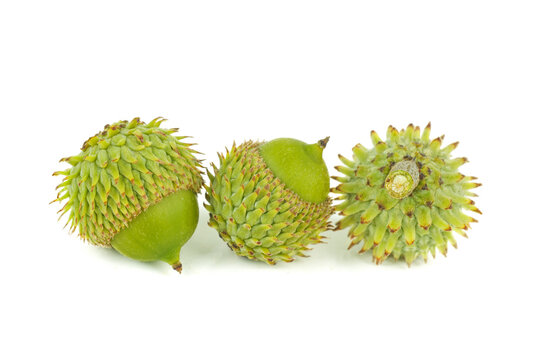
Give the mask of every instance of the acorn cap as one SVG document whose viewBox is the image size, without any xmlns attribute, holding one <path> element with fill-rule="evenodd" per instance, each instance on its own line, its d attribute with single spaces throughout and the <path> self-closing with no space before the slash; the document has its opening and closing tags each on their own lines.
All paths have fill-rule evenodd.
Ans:
<svg viewBox="0 0 539 360">
<path fill-rule="evenodd" d="M 111 239 L 141 213 L 167 196 L 182 190 L 190 190 L 198 194 L 203 183 L 200 169 L 200 161 L 195 158 L 196 151 L 183 141 L 186 137 L 174 136 L 178 129 L 159 128 L 164 118 L 157 118 L 146 124 L 137 117 L 131 121 L 122 121 L 106 126 L 103 131 L 88 139 L 83 145 L 79 154 L 60 160 L 68 163 L 71 167 L 62 171 L 57 171 L 52 175 L 63 175 L 64 179 L 58 187 L 58 197 L 52 202 L 67 200 L 60 212 L 62 216 L 69 213 L 67 223 L 72 231 L 78 230 L 79 236 L 93 244 L 107 247 L 111 246 Z"/>
<path fill-rule="evenodd" d="M 335 230 L 349 228 L 348 234 L 352 241 L 349 248 L 362 243 L 360 252 L 372 251 L 374 263 L 380 264 L 389 256 L 399 259 L 403 258 L 409 265 L 418 257 L 422 257 L 426 262 L 429 254 L 434 257 L 437 250 L 446 256 L 448 243 L 456 247 L 453 232 L 465 236 L 470 224 L 477 221 L 464 212 L 469 211 L 481 213 L 471 198 L 477 196 L 469 190 L 482 185 L 475 182 L 476 178 L 463 175 L 458 170 L 460 166 L 467 162 L 467 158 L 452 158 L 451 153 L 456 147 L 458 142 L 442 148 L 443 136 L 430 141 L 430 123 L 421 134 L 420 128 L 410 124 L 407 128 L 400 131 L 390 125 L 387 131 L 387 137 L 384 142 L 373 130 L 371 138 L 374 147 L 370 150 L 358 143 L 353 149 L 353 159 L 349 159 L 339 156 L 344 165 L 335 167 L 344 176 L 332 177 L 341 183 L 332 190 L 341 201 L 336 207 L 342 217 Z"/>
</svg>

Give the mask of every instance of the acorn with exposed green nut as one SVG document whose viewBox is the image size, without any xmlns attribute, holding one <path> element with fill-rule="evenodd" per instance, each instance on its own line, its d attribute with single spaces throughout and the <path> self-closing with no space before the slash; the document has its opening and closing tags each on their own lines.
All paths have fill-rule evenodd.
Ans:
<svg viewBox="0 0 539 360">
<path fill-rule="evenodd" d="M 65 176 L 58 188 L 58 196 L 53 202 L 67 200 L 60 212 L 62 216 L 69 213 L 67 225 L 84 240 L 98 246 L 111 247 L 126 256 L 141 261 L 165 261 L 180 273 L 182 268 L 179 256 L 181 247 L 190 239 L 197 225 L 199 214 L 197 196 L 203 184 L 199 162 L 194 154 L 199 153 L 182 141 L 187 137 L 172 135 L 179 129 L 164 129 L 159 126 L 165 119 L 157 118 L 146 124 L 137 118 L 130 121 L 122 121 L 106 126 L 103 131 L 90 138 L 83 144 L 81 153 L 61 160 L 70 164 L 70 168 L 52 174 Z"/>
<path fill-rule="evenodd" d="M 470 191 L 480 186 L 475 177 L 465 176 L 458 171 L 459 167 L 467 162 L 467 158 L 452 158 L 451 153 L 459 143 L 454 143 L 441 148 L 443 136 L 430 141 L 430 122 L 421 134 L 420 128 L 410 124 L 407 128 L 400 131 L 390 125 L 387 131 L 387 138 L 385 142 L 373 131 L 371 137 L 374 148 L 368 149 L 359 144 L 354 147 L 352 160 L 339 156 L 344 165 L 335 167 L 344 176 L 332 177 L 341 183 L 331 191 L 339 195 L 338 200 L 343 200 L 335 207 L 343 217 L 337 224 L 336 230 L 349 228 L 348 234 L 351 239 L 350 248 L 362 242 L 361 252 L 372 251 L 373 261 L 378 264 L 382 263 L 387 257 L 392 256 L 397 260 L 403 258 L 409 266 L 418 257 L 422 257 L 426 263 L 429 253 L 434 257 L 437 250 L 446 256 L 448 243 L 457 247 L 453 232 L 467 237 L 466 232 L 476 220 L 464 213 L 469 210 L 481 214 L 471 197 L 478 196 Z"/>
<path fill-rule="evenodd" d="M 329 195 L 329 173 L 321 155 L 329 137 L 311 145 L 291 138 L 281 138 L 263 143 L 248 141 L 238 146 L 234 145 L 226 154 L 219 154 L 219 168 L 213 164 L 213 174 L 208 170 L 210 184 L 206 188 L 206 208 L 210 214 L 209 225 L 217 230 L 218 234 L 237 255 L 264 262 L 273 265 L 279 261 L 291 262 L 298 256 L 306 256 L 305 251 L 310 250 L 311 245 L 322 242 L 321 232 L 332 228 L 329 219 L 334 211 Z"/>
</svg>

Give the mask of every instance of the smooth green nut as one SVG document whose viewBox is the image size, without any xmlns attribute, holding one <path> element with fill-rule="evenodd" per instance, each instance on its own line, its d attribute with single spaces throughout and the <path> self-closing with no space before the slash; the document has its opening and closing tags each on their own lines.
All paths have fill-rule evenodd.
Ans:
<svg viewBox="0 0 539 360">
<path fill-rule="evenodd" d="M 289 138 L 279 138 L 260 145 L 259 150 L 261 155 L 268 167 L 284 184 L 296 193 L 304 200 L 308 202 L 319 203 L 326 201 L 329 191 L 329 176 L 327 168 L 322 156 L 323 150 L 329 138 L 324 139 L 317 143 L 313 144 L 308 144 L 298 140 Z"/>
<path fill-rule="evenodd" d="M 150 207 L 133 220 L 128 226 L 115 235 L 111 242 L 112 247 L 125 256 L 142 261 L 163 261 L 173 266 L 180 273 L 182 266 L 179 259 L 181 247 L 192 237 L 198 222 L 199 212 L 196 194 L 188 190 L 182 190 L 168 196 L 158 203 Z"/>
</svg>

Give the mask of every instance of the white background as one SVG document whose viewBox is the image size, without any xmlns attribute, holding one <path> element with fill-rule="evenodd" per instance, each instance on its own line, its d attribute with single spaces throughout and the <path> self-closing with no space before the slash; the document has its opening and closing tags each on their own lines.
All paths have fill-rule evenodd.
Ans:
<svg viewBox="0 0 539 360">
<path fill-rule="evenodd" d="M 538 307 L 537 135 L 539 128 L 539 12 L 535 1 L 284 1 L 123 1 L 2 1 L 0 6 L 1 236 L 0 359 L 112 359 L 200 359 L 408 358 L 415 359 L 500 358 L 537 359 Z M 471 159 L 462 172 L 479 177 L 483 185 L 477 203 L 484 213 L 469 233 L 470 239 L 459 238 L 459 249 L 408 269 L 405 264 L 391 261 L 375 267 L 370 257 L 347 250 L 346 230 L 329 234 L 328 244 L 316 246 L 309 258 L 273 267 L 236 257 L 206 224 L 207 214 L 204 209 L 196 234 L 182 251 L 183 274 L 178 275 L 165 264 L 142 264 L 123 257 L 110 250 L 91 247 L 66 232 L 57 221 L 58 204 L 48 205 L 59 179 L 50 174 L 66 166 L 57 162 L 62 157 L 77 154 L 83 141 L 108 123 L 137 116 L 147 121 L 159 115 L 170 119 L 163 125 L 180 128 L 180 133 L 193 136 L 208 165 L 234 140 L 294 137 L 311 143 L 328 135 L 332 136 L 324 156 L 333 175 L 338 152 L 350 157 L 352 147 L 359 142 L 370 146 L 369 133 L 372 128 L 384 136 L 388 124 L 401 128 L 412 122 L 422 127 L 432 120 L 434 137 L 446 133 L 446 143 L 461 141 L 455 155 Z"/>
</svg>

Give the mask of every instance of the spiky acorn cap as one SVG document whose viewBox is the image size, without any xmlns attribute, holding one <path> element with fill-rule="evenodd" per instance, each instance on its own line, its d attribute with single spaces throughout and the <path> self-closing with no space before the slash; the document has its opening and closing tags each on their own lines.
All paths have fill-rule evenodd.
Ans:
<svg viewBox="0 0 539 360">
<path fill-rule="evenodd" d="M 458 142 L 441 148 L 443 136 L 430 141 L 430 122 L 421 135 L 420 127 L 415 127 L 411 124 L 404 130 L 399 131 L 390 125 L 387 131 L 387 138 L 384 142 L 373 130 L 370 137 L 375 148 L 367 149 L 358 143 L 353 149 L 353 161 L 339 155 L 344 165 L 335 168 L 345 176 L 332 178 L 342 183 L 331 191 L 340 195 L 338 199 L 343 201 L 335 207 L 343 217 L 337 224 L 336 229 L 350 228 L 348 235 L 352 240 L 349 249 L 363 241 L 361 253 L 372 249 L 373 261 L 379 264 L 391 255 L 398 260 L 402 256 L 409 265 L 420 255 L 426 262 L 429 252 L 434 258 L 437 248 L 443 255 L 447 254 L 447 243 L 457 246 L 453 232 L 467 237 L 465 232 L 475 220 L 463 212 L 467 210 L 481 213 L 470 197 L 478 196 L 469 190 L 482 185 L 473 181 L 477 178 L 463 175 L 458 171 L 459 167 L 469 161 L 465 158 L 451 158 L 451 152 L 457 147 Z"/>
<path fill-rule="evenodd" d="M 203 182 L 199 168 L 200 163 L 193 154 L 198 152 L 189 147 L 193 144 L 181 142 L 187 136 L 174 136 L 178 129 L 164 129 L 159 126 L 165 119 L 159 117 L 146 124 L 136 117 L 131 121 L 122 121 L 106 126 L 103 131 L 90 138 L 83 144 L 80 154 L 59 160 L 69 163 L 72 167 L 52 174 L 66 176 L 57 188 L 58 194 L 56 201 L 68 200 L 59 212 L 61 217 L 69 212 L 68 224 L 72 232 L 77 229 L 80 237 L 95 245 L 110 247 L 112 238 L 142 212 L 168 195 L 183 190 L 199 192 Z"/>
<path fill-rule="evenodd" d="M 329 216 L 335 211 L 327 194 L 329 190 L 329 178 L 323 201 L 318 203 L 306 201 L 276 176 L 266 163 L 260 152 L 260 148 L 264 143 L 248 141 L 238 146 L 234 145 L 226 154 L 219 154 L 219 168 L 212 164 L 213 174 L 208 171 L 210 186 L 205 186 L 207 203 L 203 204 L 210 213 L 209 225 L 217 230 L 220 236 L 235 253 L 250 259 L 262 261 L 272 265 L 279 261 L 292 262 L 296 256 L 306 256 L 303 251 L 310 250 L 309 246 L 322 242 L 323 237 L 319 234 L 330 228 Z M 319 142 L 322 147 L 326 145 L 326 140 Z M 300 182 L 296 181 L 298 187 L 304 186 Z"/>
</svg>

